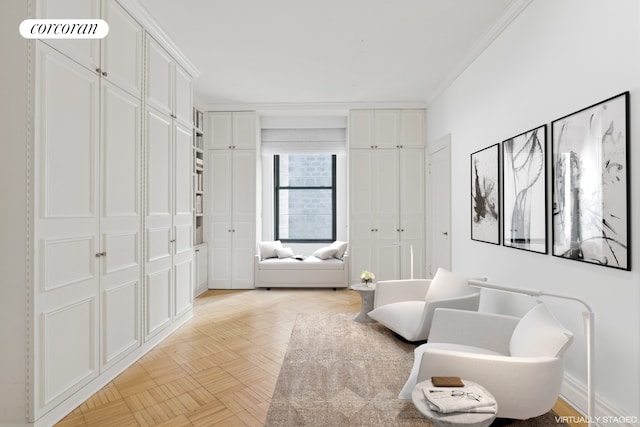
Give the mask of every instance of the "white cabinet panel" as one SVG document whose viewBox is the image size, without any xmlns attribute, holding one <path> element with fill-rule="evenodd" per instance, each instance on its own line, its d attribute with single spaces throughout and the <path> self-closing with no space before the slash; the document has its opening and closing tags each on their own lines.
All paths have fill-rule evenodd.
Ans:
<svg viewBox="0 0 640 427">
<path fill-rule="evenodd" d="M 127 233 L 103 233 L 103 246 L 104 250 L 107 254 L 103 261 L 104 274 L 109 274 L 135 267 L 139 267 L 139 250 L 140 246 L 139 241 L 139 231 L 135 229 Z"/>
<path fill-rule="evenodd" d="M 425 110 L 421 109 L 417 109 L 413 110 L 401 110 L 400 123 L 400 145 L 404 148 L 424 148 L 426 143 L 425 114 Z"/>
<path fill-rule="evenodd" d="M 172 270 L 170 267 L 147 275 L 145 294 L 146 296 L 146 330 L 147 336 L 151 336 L 158 332 L 171 323 L 171 300 L 172 278 Z"/>
<path fill-rule="evenodd" d="M 103 315 L 104 325 L 102 345 L 102 366 L 108 366 L 119 360 L 140 344 L 139 320 L 140 316 L 139 303 L 139 281 L 125 283 L 117 287 L 103 292 Z"/>
<path fill-rule="evenodd" d="M 148 216 L 170 216 L 172 199 L 171 200 L 172 166 L 172 125 L 171 121 L 168 117 L 149 110 L 147 113 L 147 154 L 148 168 L 147 172 L 148 176 L 147 182 Z M 166 222 L 171 218 L 165 218 Z"/>
<path fill-rule="evenodd" d="M 169 115 L 173 115 L 173 93 L 174 89 L 173 80 L 173 60 L 166 50 L 151 37 L 147 37 L 146 60 L 146 99 L 147 105 L 152 107 L 164 114 Z"/>
<path fill-rule="evenodd" d="M 174 214 L 181 217 L 188 216 L 188 218 L 182 218 L 182 220 L 187 220 L 191 223 L 192 203 L 192 157 L 191 153 L 192 147 L 192 130 L 179 125 L 175 126 L 174 141 L 174 168 L 175 172 L 174 187 L 174 197 L 175 203 L 174 210 Z"/>
<path fill-rule="evenodd" d="M 188 311 L 192 306 L 193 290 L 192 286 L 193 282 L 193 261 L 189 259 L 183 262 L 176 263 L 174 270 L 175 274 L 175 294 L 174 299 L 175 303 L 174 316 L 178 317 Z"/>
<path fill-rule="evenodd" d="M 139 192 L 141 128 L 141 101 L 108 82 L 103 81 L 101 94 L 102 162 L 103 215 L 107 217 L 116 217 L 139 216 L 140 204 Z"/>
<path fill-rule="evenodd" d="M 232 113 L 228 112 L 212 112 L 214 113 L 207 113 L 206 122 L 207 149 L 231 149 L 233 145 L 233 134 Z"/>
<path fill-rule="evenodd" d="M 101 15 L 100 0 L 36 0 L 36 17 L 47 19 L 100 19 Z M 44 39 L 46 43 L 93 71 L 100 67 L 100 39 Z"/>
<path fill-rule="evenodd" d="M 96 306 L 94 297 L 85 300 L 79 301 L 42 314 L 42 327 L 44 335 L 43 362 L 44 376 L 41 405 L 46 405 L 65 396 L 81 387 L 85 383 L 98 375 L 97 365 Z"/>
<path fill-rule="evenodd" d="M 374 144 L 374 110 L 353 110 L 349 112 L 349 121 L 348 125 L 349 129 L 349 148 L 373 148 Z"/>
<path fill-rule="evenodd" d="M 56 239 L 43 239 L 42 262 L 43 267 L 42 282 L 42 290 L 47 291 L 82 282 L 88 280 L 96 278 L 94 255 L 97 243 L 94 236 L 91 235 L 87 236 L 80 236 L 72 238 Z"/>
<path fill-rule="evenodd" d="M 36 97 L 38 108 L 38 119 L 36 123 L 36 130 L 40 143 L 40 152 L 42 164 L 41 173 L 42 198 L 41 204 L 45 217 L 93 217 L 96 213 L 97 157 L 96 149 L 99 136 L 99 77 L 38 41 L 38 52 L 37 71 L 38 77 Z"/>
<path fill-rule="evenodd" d="M 375 110 L 374 115 L 375 140 L 374 144 L 376 148 L 399 148 L 399 140 L 400 110 Z"/>
<path fill-rule="evenodd" d="M 192 239 L 192 228 L 190 224 L 178 226 L 174 227 L 175 243 L 175 253 L 178 254 L 189 252 L 189 254 L 192 250 L 191 237 Z"/>
<path fill-rule="evenodd" d="M 171 228 L 166 227 L 164 228 L 151 228 L 147 230 L 147 262 L 155 261 L 171 257 Z"/>
<path fill-rule="evenodd" d="M 136 97 L 140 99 L 142 90 L 143 29 L 115 0 L 103 0 L 103 18 L 109 25 L 109 35 L 102 40 L 101 49 L 101 73 L 108 80 Z"/>
<path fill-rule="evenodd" d="M 258 136 L 257 131 L 257 116 L 255 112 L 232 112 L 233 120 L 233 145 L 234 149 L 244 149 L 255 150 L 257 147 Z"/>
<path fill-rule="evenodd" d="M 176 119 L 183 124 L 190 127 L 192 126 L 193 118 L 192 108 L 193 104 L 192 97 L 192 80 L 188 73 L 176 64 L 174 72 L 175 87 L 174 100 L 174 114 Z"/>
</svg>

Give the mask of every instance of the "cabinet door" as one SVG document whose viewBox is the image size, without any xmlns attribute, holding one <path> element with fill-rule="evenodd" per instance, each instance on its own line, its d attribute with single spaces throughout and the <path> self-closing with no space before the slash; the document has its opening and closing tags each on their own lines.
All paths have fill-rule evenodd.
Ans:
<svg viewBox="0 0 640 427">
<path fill-rule="evenodd" d="M 232 113 L 228 112 L 213 112 L 207 114 L 207 119 L 205 136 L 208 140 L 207 145 L 207 149 L 231 149 L 233 145 L 233 136 Z"/>
<path fill-rule="evenodd" d="M 375 110 L 374 115 L 375 131 L 374 144 L 376 148 L 398 148 L 399 142 L 400 110 Z"/>
<path fill-rule="evenodd" d="M 146 94 L 146 99 L 147 105 L 153 107 L 158 111 L 169 116 L 173 114 L 173 93 L 174 89 L 173 82 L 173 60 L 167 51 L 162 48 L 152 37 L 146 36 L 146 83 L 147 87 Z"/>
<path fill-rule="evenodd" d="M 208 187 L 210 191 L 208 199 L 209 225 L 208 229 L 209 235 L 208 245 L 209 249 L 209 282 L 212 289 L 231 289 L 232 257 L 231 249 L 232 233 L 232 195 L 233 191 L 232 182 L 232 150 L 208 150 L 208 157 L 209 178 Z"/>
<path fill-rule="evenodd" d="M 405 148 L 424 148 L 426 140 L 425 137 L 425 110 L 421 109 L 417 109 L 413 110 L 402 110 L 400 118 L 400 145 Z"/>
<path fill-rule="evenodd" d="M 101 15 L 100 0 L 37 0 L 36 5 L 36 17 L 46 19 L 100 19 Z M 87 68 L 93 72 L 100 68 L 100 39 L 42 39 L 43 42 L 53 47 Z"/>
<path fill-rule="evenodd" d="M 232 176 L 233 188 L 233 215 L 232 250 L 233 256 L 232 289 L 245 289 L 254 287 L 254 278 L 253 265 L 256 245 L 255 236 L 256 208 L 256 150 L 233 150 L 233 172 Z"/>
<path fill-rule="evenodd" d="M 373 190 L 373 210 L 375 215 L 376 233 L 375 238 L 391 245 L 398 242 L 399 220 L 399 198 L 398 194 L 399 180 L 399 164 L 398 157 L 399 150 L 395 149 L 378 149 L 373 151 L 372 162 L 372 171 L 371 178 Z"/>
<path fill-rule="evenodd" d="M 35 192 L 34 295 L 33 319 L 34 333 L 33 341 L 35 402 L 33 415 L 37 418 L 99 375 L 99 259 L 95 255 L 100 252 L 99 237 L 99 97 L 99 79 L 96 74 L 37 40 L 36 45 L 35 112 Z"/>
<path fill-rule="evenodd" d="M 424 278 L 426 273 L 424 262 L 425 222 L 425 156 L 424 149 L 410 149 L 404 148 L 399 150 L 400 156 L 400 182 L 399 186 L 401 242 L 402 256 L 402 278 L 411 278 L 410 247 L 414 248 L 413 265 L 414 278 Z"/>
<path fill-rule="evenodd" d="M 191 127 L 193 126 L 193 112 L 192 108 L 193 104 L 192 97 L 192 80 L 190 75 L 184 70 L 176 64 L 174 72 L 175 91 L 174 96 L 174 115 L 181 124 Z"/>
<path fill-rule="evenodd" d="M 173 134 L 172 121 L 170 117 L 158 113 L 153 110 L 147 110 L 146 116 L 147 189 L 146 243 L 146 263 L 144 288 L 146 308 L 146 317 L 145 332 L 147 340 L 169 325 L 171 321 L 172 293 L 173 284 L 172 237 L 173 209 L 172 210 L 173 150 L 172 144 Z"/>
<path fill-rule="evenodd" d="M 141 344 L 140 312 L 141 270 L 140 248 L 142 240 L 140 235 L 141 219 L 140 181 L 141 101 L 107 81 L 103 80 L 101 94 L 101 188 L 102 200 L 100 225 L 102 248 L 100 285 L 103 309 L 101 335 L 102 339 L 101 364 L 103 370 L 124 357 Z"/>
<path fill-rule="evenodd" d="M 192 240 L 193 236 L 192 195 L 192 129 L 178 124 L 174 121 L 173 161 L 173 203 L 173 234 L 174 306 L 173 317 L 181 316 L 192 307 L 193 283 L 193 249 Z"/>
<path fill-rule="evenodd" d="M 351 110 L 349 113 L 349 121 L 348 125 L 349 131 L 349 148 L 373 148 L 374 144 L 374 110 Z"/>
<path fill-rule="evenodd" d="M 104 1 L 103 19 L 109 24 L 109 35 L 102 40 L 101 55 L 101 70 L 105 78 L 136 97 L 141 97 L 143 36 L 142 26 L 126 12 L 115 0 Z"/>
<path fill-rule="evenodd" d="M 232 116 L 233 118 L 233 147 L 236 149 L 256 149 L 258 140 L 257 127 L 257 116 L 255 112 L 234 112 Z"/>
</svg>

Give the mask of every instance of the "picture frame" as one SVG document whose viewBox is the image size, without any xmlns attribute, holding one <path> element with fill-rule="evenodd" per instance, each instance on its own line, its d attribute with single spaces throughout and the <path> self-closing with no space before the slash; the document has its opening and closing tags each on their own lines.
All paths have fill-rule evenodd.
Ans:
<svg viewBox="0 0 640 427">
<path fill-rule="evenodd" d="M 502 142 L 502 205 L 503 209 L 502 218 L 503 223 L 502 236 L 502 242 L 503 246 L 545 254 L 548 254 L 547 221 L 547 125 L 545 124 L 508 139 Z"/>
<path fill-rule="evenodd" d="M 500 182 L 499 178 L 500 156 L 499 144 L 495 144 L 471 154 L 471 239 L 493 244 L 500 245 L 500 203 L 501 199 L 500 192 Z"/>
<path fill-rule="evenodd" d="M 552 122 L 552 172 L 553 202 L 552 212 L 553 256 L 630 271 L 630 217 L 629 126 L 629 91 L 615 96 L 556 120 Z"/>
</svg>

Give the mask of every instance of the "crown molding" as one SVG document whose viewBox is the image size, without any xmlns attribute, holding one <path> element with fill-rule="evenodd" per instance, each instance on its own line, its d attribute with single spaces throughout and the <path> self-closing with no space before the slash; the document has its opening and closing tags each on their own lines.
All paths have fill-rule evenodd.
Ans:
<svg viewBox="0 0 640 427">
<path fill-rule="evenodd" d="M 427 99 L 426 105 L 430 105 L 448 88 L 503 32 L 534 0 L 513 0 L 505 12 L 495 24 L 491 27 L 466 56 L 448 75 Z"/>
<path fill-rule="evenodd" d="M 356 109 L 425 109 L 427 105 L 423 102 L 415 101 L 405 101 L 403 102 L 364 102 L 310 103 L 235 103 L 203 104 L 203 109 L 207 111 L 257 111 L 260 115 L 281 116 L 304 116 L 327 115 L 346 115 L 349 110 Z"/>
<path fill-rule="evenodd" d="M 200 71 L 191 61 L 188 57 L 186 57 L 180 49 L 150 14 L 148 10 L 137 0 L 117 0 L 120 5 L 128 11 L 143 27 L 145 31 L 149 34 L 166 49 L 169 53 L 185 70 L 189 74 L 194 78 L 200 75 Z"/>
</svg>

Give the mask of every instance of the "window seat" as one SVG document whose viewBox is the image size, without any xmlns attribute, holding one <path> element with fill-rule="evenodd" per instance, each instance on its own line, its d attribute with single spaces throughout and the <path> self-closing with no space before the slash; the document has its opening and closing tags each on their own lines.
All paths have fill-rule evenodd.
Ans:
<svg viewBox="0 0 640 427">
<path fill-rule="evenodd" d="M 325 260 L 312 256 L 307 257 L 302 261 L 291 258 L 280 259 L 272 258 L 261 260 L 260 255 L 255 255 L 254 270 L 255 287 L 260 288 L 284 287 L 297 288 L 347 288 L 349 281 L 349 257 L 345 254 L 342 259 L 331 258 Z"/>
</svg>

